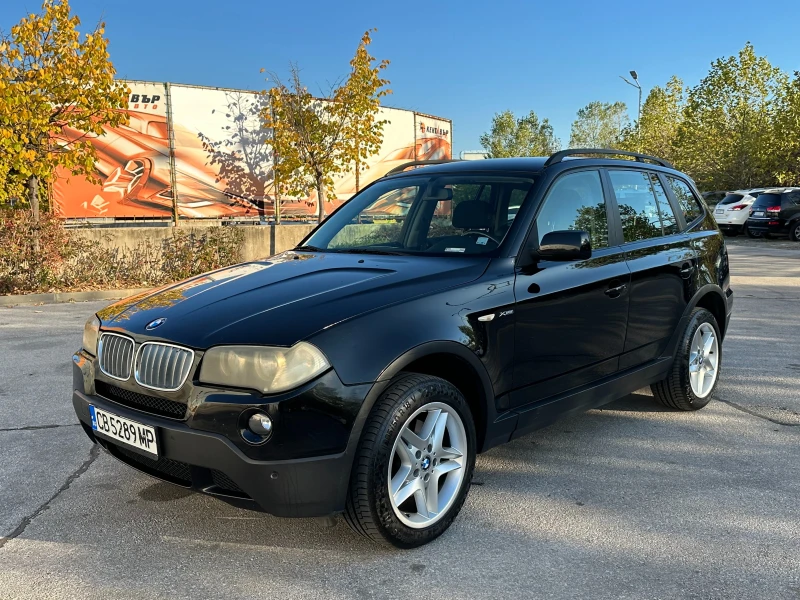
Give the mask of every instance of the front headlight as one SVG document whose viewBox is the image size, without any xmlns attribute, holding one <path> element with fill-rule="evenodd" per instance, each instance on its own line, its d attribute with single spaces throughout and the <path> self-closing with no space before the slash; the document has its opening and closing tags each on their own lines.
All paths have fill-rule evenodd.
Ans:
<svg viewBox="0 0 800 600">
<path fill-rule="evenodd" d="M 306 342 L 300 342 L 290 348 L 247 346 L 223 346 L 211 348 L 204 355 L 199 378 L 201 382 L 236 387 L 255 389 L 265 393 L 277 393 L 289 390 L 310 380 L 330 368 L 330 364 L 320 350 Z"/>
<path fill-rule="evenodd" d="M 100 321 L 96 315 L 87 321 L 84 327 L 82 343 L 82 348 L 93 355 L 93 356 L 97 354 L 97 349 Z"/>
</svg>

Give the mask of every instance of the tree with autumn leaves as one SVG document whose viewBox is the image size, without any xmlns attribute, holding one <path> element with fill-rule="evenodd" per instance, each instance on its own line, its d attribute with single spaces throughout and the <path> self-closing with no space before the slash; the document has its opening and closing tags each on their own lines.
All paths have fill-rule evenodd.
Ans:
<svg viewBox="0 0 800 600">
<path fill-rule="evenodd" d="M 301 79 L 298 65 L 291 65 L 289 81 L 285 83 L 276 75 L 272 73 L 273 87 L 266 93 L 270 101 L 263 114 L 265 125 L 271 132 L 276 204 L 282 195 L 307 197 L 314 191 L 318 200 L 317 215 L 319 221 L 323 221 L 325 203 L 333 197 L 333 177 L 350 169 L 354 171 L 357 191 L 360 184 L 360 175 L 367 167 L 367 159 L 379 151 L 383 138 L 383 129 L 387 121 L 379 119 L 380 99 L 392 92 L 386 88 L 390 81 L 380 76 L 390 62 L 386 60 L 378 62 L 368 51 L 373 30 L 368 30 L 364 34 L 353 58 L 350 63 L 350 73 L 344 81 L 333 85 L 324 98 L 313 97 Z"/>
<path fill-rule="evenodd" d="M 103 22 L 81 36 L 79 18 L 71 13 L 68 0 L 44 0 L 40 13 L 25 17 L 7 33 L 0 31 L 0 205 L 15 200 L 30 207 L 35 222 L 37 221 L 42 187 L 51 185 L 58 170 L 95 179 L 95 150 L 88 140 L 90 136 L 103 135 L 103 125 L 114 127 L 126 122 L 128 115 L 119 109 L 127 108 L 127 86 L 115 80 L 115 70 L 109 58 Z M 84 132 L 79 138 L 67 137 L 65 130 Z"/>
<path fill-rule="evenodd" d="M 685 88 L 680 78 L 672 77 L 665 85 L 653 87 L 643 105 L 640 123 L 641 146 L 635 125 L 627 129 L 617 147 L 630 150 L 641 148 L 643 152 L 665 158 L 694 178 L 702 190 L 730 190 L 759 186 L 800 185 L 800 72 L 795 72 L 793 79 L 756 52 L 749 42 L 735 55 L 721 58 L 712 62 L 708 73 L 695 87 Z"/>
</svg>

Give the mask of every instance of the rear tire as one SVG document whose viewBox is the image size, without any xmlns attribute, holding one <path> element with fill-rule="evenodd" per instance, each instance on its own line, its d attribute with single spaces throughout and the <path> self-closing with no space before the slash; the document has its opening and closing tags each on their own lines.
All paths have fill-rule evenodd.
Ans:
<svg viewBox="0 0 800 600">
<path fill-rule="evenodd" d="M 800 219 L 790 226 L 790 231 L 789 236 L 791 241 L 798 242 L 800 241 Z"/>
<path fill-rule="evenodd" d="M 746 227 L 746 233 L 749 238 L 760 238 L 764 235 L 760 232 L 755 232 L 749 229 L 749 227 Z"/>
<path fill-rule="evenodd" d="M 687 411 L 699 410 L 708 404 L 718 381 L 721 367 L 721 348 L 719 327 L 713 315 L 705 308 L 695 308 L 692 312 L 686 328 L 679 342 L 674 362 L 670 374 L 663 380 L 650 386 L 655 398 L 667 407 Z"/>
<path fill-rule="evenodd" d="M 377 401 L 365 424 L 354 462 L 344 516 L 353 530 L 378 543 L 406 549 L 423 545 L 438 537 L 449 527 L 462 507 L 471 483 L 476 453 L 476 432 L 470 409 L 460 391 L 447 381 L 434 376 L 406 373 L 397 377 Z"/>
</svg>

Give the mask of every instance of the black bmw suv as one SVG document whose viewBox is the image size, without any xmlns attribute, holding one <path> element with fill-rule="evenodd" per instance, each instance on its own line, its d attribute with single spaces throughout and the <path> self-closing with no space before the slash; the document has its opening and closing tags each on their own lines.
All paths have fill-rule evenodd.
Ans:
<svg viewBox="0 0 800 600">
<path fill-rule="evenodd" d="M 783 235 L 788 235 L 792 241 L 800 241 L 800 188 L 773 188 L 762 192 L 757 198 L 751 207 L 747 224 L 747 229 L 751 237 L 769 236 L 774 234 Z"/>
<path fill-rule="evenodd" d="M 595 407 L 650 385 L 657 400 L 675 409 L 692 411 L 707 405 L 720 374 L 722 344 L 733 304 L 725 242 L 691 180 L 658 158 L 609 150 L 567 150 L 545 158 L 504 159 L 424 165 L 386 175 L 344 204 L 292 251 L 198 276 L 109 306 L 86 323 L 82 349 L 74 355 L 74 408 L 88 436 L 124 463 L 163 480 L 280 516 L 320 516 L 341 513 L 356 531 L 374 540 L 407 548 L 427 543 L 447 529 L 465 502 L 477 454 L 544 426 L 563 415 Z"/>
</svg>

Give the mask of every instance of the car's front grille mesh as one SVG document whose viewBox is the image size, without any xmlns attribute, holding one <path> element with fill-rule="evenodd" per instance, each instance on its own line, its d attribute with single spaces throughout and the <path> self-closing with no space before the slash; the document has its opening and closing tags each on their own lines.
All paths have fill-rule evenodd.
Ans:
<svg viewBox="0 0 800 600">
<path fill-rule="evenodd" d="M 132 339 L 115 334 L 107 333 L 103 333 L 100 338 L 98 353 L 99 355 L 99 365 L 102 372 L 113 378 L 121 380 L 127 380 L 130 376 L 134 353 L 134 343 Z"/>
<path fill-rule="evenodd" d="M 107 447 L 111 453 L 124 462 L 151 474 L 177 484 L 187 486 L 192 486 L 191 466 L 189 464 L 162 457 L 156 458 L 150 458 L 122 447 L 115 444 L 108 444 Z"/>
<path fill-rule="evenodd" d="M 105 448 L 115 457 L 129 465 L 153 476 L 186 487 L 198 487 L 212 494 L 238 497 L 245 499 L 251 499 L 239 486 L 222 471 L 193 466 L 187 463 L 163 457 L 149 457 L 133 451 L 119 445 L 101 440 Z M 209 477 L 214 487 L 208 488 Z"/>
<path fill-rule="evenodd" d="M 178 389 L 182 386 L 189 374 L 194 356 L 193 351 L 173 345 L 156 342 L 147 342 L 140 347 L 136 360 L 135 374 L 136 380 L 140 385 L 154 389 L 168 391 L 173 391 Z"/>
<path fill-rule="evenodd" d="M 244 494 L 240 487 L 229 477 L 224 473 L 218 470 L 212 469 L 211 472 L 213 483 L 223 491 L 232 492 L 236 495 L 240 495 Z"/>
<path fill-rule="evenodd" d="M 101 381 L 95 380 L 95 387 L 97 394 L 118 404 L 158 415 L 176 419 L 184 419 L 186 412 L 186 404 L 168 399 L 146 395 L 114 386 Z"/>
</svg>

